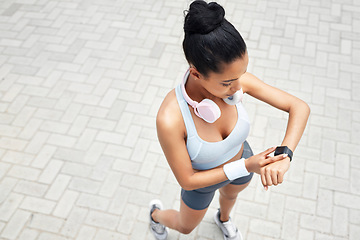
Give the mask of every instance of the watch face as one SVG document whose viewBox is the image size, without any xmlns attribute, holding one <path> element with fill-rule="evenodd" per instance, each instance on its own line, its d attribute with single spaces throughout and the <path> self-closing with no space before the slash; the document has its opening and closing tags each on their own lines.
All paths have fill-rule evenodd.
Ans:
<svg viewBox="0 0 360 240">
<path fill-rule="evenodd" d="M 279 155 L 285 152 L 285 150 L 286 146 L 280 146 L 278 147 L 277 147 L 274 154 L 275 156 L 278 155 Z"/>
</svg>

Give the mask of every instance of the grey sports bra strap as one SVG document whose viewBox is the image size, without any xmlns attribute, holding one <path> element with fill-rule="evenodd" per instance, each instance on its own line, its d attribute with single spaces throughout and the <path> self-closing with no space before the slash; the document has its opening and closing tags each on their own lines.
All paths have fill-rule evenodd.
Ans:
<svg viewBox="0 0 360 240">
<path fill-rule="evenodd" d="M 183 118 L 186 128 L 188 137 L 195 135 L 196 130 L 189 107 L 187 103 L 182 94 L 181 89 L 181 85 L 179 84 L 175 89 L 176 96 L 178 101 Z"/>
</svg>

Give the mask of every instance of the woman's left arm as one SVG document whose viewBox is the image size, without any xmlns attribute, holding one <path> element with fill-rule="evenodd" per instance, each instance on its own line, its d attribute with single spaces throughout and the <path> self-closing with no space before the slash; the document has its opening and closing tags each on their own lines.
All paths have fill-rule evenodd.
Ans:
<svg viewBox="0 0 360 240">
<path fill-rule="evenodd" d="M 245 73 L 240 79 L 243 91 L 254 97 L 279 109 L 289 113 L 288 123 L 285 135 L 281 145 L 286 146 L 294 152 L 300 140 L 305 129 L 310 112 L 310 108 L 305 102 L 298 98 L 281 90 L 266 84 L 250 73 Z M 285 159 L 268 165 L 264 167 L 261 172 L 261 180 L 266 190 L 267 186 L 276 185 L 283 182 L 283 177 L 289 168 L 290 166 L 290 158 Z"/>
</svg>

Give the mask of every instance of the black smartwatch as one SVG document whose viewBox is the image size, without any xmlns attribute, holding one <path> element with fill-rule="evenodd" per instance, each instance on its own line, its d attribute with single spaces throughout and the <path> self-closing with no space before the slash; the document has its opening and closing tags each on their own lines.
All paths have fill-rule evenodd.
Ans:
<svg viewBox="0 0 360 240">
<path fill-rule="evenodd" d="M 274 156 L 276 156 L 282 154 L 287 154 L 290 159 L 290 161 L 292 161 L 293 153 L 287 146 L 278 146 L 275 150 Z"/>
</svg>

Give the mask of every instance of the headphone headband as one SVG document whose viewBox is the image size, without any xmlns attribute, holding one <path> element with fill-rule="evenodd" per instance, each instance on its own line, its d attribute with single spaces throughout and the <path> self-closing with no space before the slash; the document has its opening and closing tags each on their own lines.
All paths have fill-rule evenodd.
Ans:
<svg viewBox="0 0 360 240">
<path fill-rule="evenodd" d="M 183 94 L 183 96 L 187 103 L 194 108 L 198 105 L 198 102 L 195 101 L 190 98 L 186 92 L 185 87 L 185 85 L 190 74 L 190 69 L 188 69 L 185 74 L 181 85 L 181 89 Z"/>
</svg>

